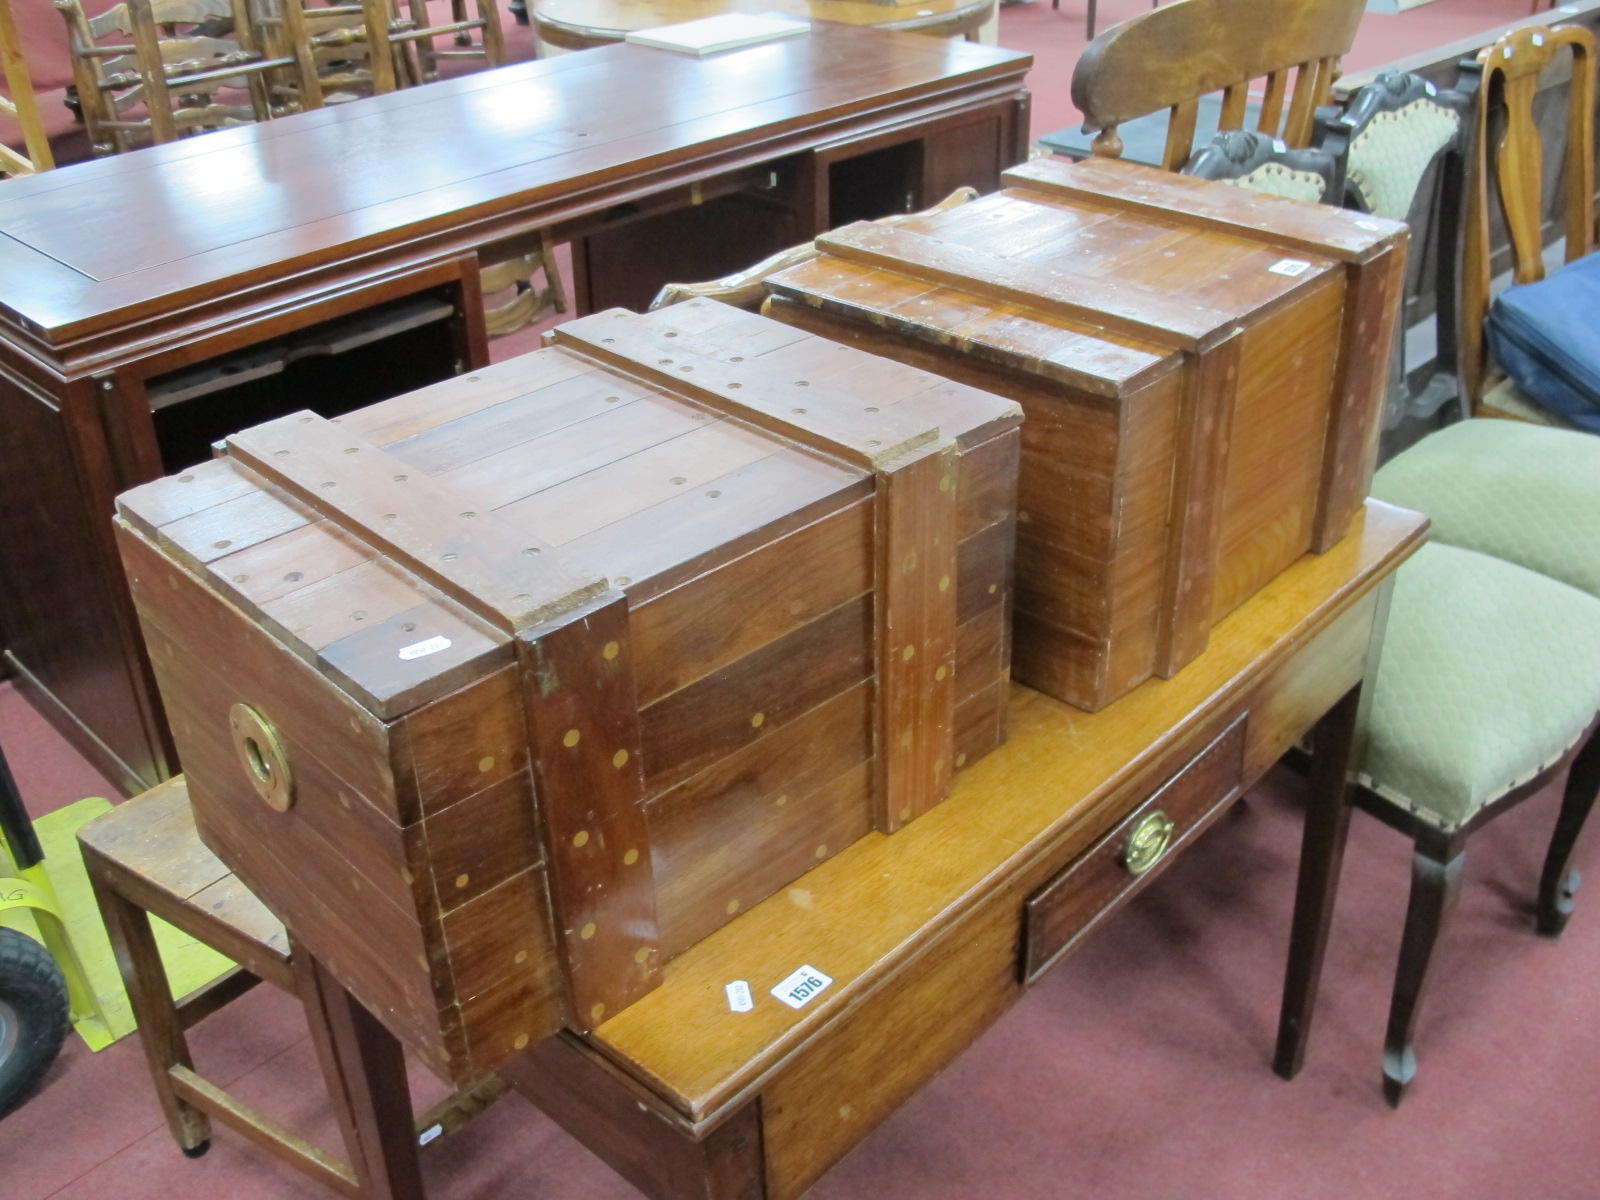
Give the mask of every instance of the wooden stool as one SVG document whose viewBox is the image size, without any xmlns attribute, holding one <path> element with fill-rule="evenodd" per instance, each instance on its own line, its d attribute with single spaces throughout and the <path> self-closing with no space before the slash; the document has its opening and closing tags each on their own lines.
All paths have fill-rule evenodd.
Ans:
<svg viewBox="0 0 1600 1200">
<path fill-rule="evenodd" d="M 370 1200 L 420 1200 L 423 1196 L 417 1153 L 419 1136 L 429 1142 L 459 1127 L 505 1091 L 497 1076 L 452 1097 L 414 1122 L 400 1044 L 309 955 L 293 954 L 285 928 L 199 839 L 181 775 L 114 808 L 79 831 L 80 845 L 130 999 L 157 1093 L 173 1135 L 186 1155 L 197 1158 L 209 1148 L 210 1118 L 216 1118 L 291 1165 L 342 1194 Z M 331 1155 L 246 1106 L 195 1071 L 184 1032 L 263 980 L 300 997 L 349 1161 Z M 148 918 L 152 913 L 240 964 L 217 981 L 179 1001 L 172 999 Z"/>
</svg>

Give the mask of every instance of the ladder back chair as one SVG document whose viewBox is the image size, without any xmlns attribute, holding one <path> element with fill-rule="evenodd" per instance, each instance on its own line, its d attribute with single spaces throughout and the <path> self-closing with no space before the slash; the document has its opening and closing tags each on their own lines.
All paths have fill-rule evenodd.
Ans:
<svg viewBox="0 0 1600 1200">
<path fill-rule="evenodd" d="M 450 21 L 437 25 L 432 24 L 428 9 L 428 0 L 408 0 L 410 15 L 409 27 L 399 33 L 415 47 L 418 82 L 430 82 L 439 78 L 439 62 L 444 59 L 481 58 L 487 68 L 503 65 L 506 60 L 503 33 L 496 0 L 476 0 L 477 17 L 468 17 L 466 0 L 452 0 Z M 453 49 L 439 49 L 436 45 L 437 38 L 451 36 Z"/>
<path fill-rule="evenodd" d="M 1118 126 L 1169 109 L 1164 152 L 1159 166 L 1176 172 L 1191 158 L 1201 99 L 1222 92 L 1219 131 L 1244 128 L 1253 80 L 1266 81 L 1253 127 L 1297 150 L 1311 144 L 1316 106 L 1327 101 L 1342 56 L 1349 51 L 1364 8 L 1359 0 L 1188 0 L 1134 17 L 1095 39 L 1086 49 L 1072 76 L 1072 101 L 1084 115 L 1084 132 L 1096 134 L 1091 149 L 1100 156 L 1120 157 L 1123 147 Z"/>
<path fill-rule="evenodd" d="M 0 97 L 0 112 L 16 121 L 23 135 L 24 154 L 0 143 L 0 172 L 13 176 L 29 174 L 52 168 L 54 163 L 27 65 L 22 53 L 10 0 L 0 0 L 0 71 L 4 77 L 7 95 Z"/>
<path fill-rule="evenodd" d="M 1569 423 L 1522 393 L 1492 363 L 1485 331 L 1494 275 L 1490 246 L 1490 178 L 1510 239 L 1514 285 L 1544 280 L 1546 147 L 1535 118 L 1534 103 L 1543 73 L 1570 55 L 1571 74 L 1558 220 L 1565 237 L 1565 264 L 1572 264 L 1594 250 L 1596 39 L 1589 30 L 1574 25 L 1554 28 L 1528 27 L 1513 31 L 1480 52 L 1477 107 L 1466 204 L 1462 291 L 1459 324 L 1464 392 L 1472 412 L 1564 426 Z M 1503 132 L 1494 129 L 1498 117 L 1503 117 Z"/>
<path fill-rule="evenodd" d="M 275 76 L 285 72 L 296 74 L 296 107 L 319 108 L 322 98 L 314 77 L 305 76 L 304 62 L 293 54 L 273 55 L 260 50 L 245 0 L 125 0 L 93 18 L 87 17 L 79 0 L 54 0 L 67 25 L 74 78 L 90 142 L 96 154 L 123 152 L 145 135 L 157 145 L 197 132 L 269 119 L 285 110 L 273 104 Z M 216 97 L 217 91 L 227 89 L 246 93 L 238 103 Z"/>
</svg>

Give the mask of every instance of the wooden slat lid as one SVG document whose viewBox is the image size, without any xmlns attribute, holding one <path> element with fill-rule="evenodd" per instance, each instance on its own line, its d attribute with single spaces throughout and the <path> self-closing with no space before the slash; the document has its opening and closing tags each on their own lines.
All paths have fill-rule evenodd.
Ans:
<svg viewBox="0 0 1600 1200">
<path fill-rule="evenodd" d="M 565 326 L 550 348 L 327 421 L 311 413 L 294 413 L 228 438 L 226 456 L 121 496 L 120 516 L 383 719 L 391 719 L 512 659 L 511 639 L 619 589 L 636 603 L 872 492 L 875 464 L 955 438 L 986 436 L 1021 419 L 1014 403 L 708 301 L 648 317 L 606 312 Z"/>
<path fill-rule="evenodd" d="M 887 228 L 863 223 L 818 238 L 821 257 L 768 279 L 773 293 L 1095 393 L 1116 398 L 1145 385 L 1187 353 L 1201 353 L 1312 289 L 1350 255 L 1375 253 L 1393 237 L 1389 222 L 1374 234 L 1331 210 L 1330 251 L 1310 239 L 1323 225 L 1321 210 L 1283 203 L 1278 208 L 1307 209 L 1277 220 L 1225 219 L 1232 207 L 1254 212 L 1250 194 L 1222 184 L 1187 179 L 1170 190 L 1171 204 L 1160 204 L 1166 173 L 1120 166 L 1106 177 L 1124 182 L 1123 190 L 1091 187 L 1103 175 L 1099 168 L 1041 163 L 1008 175 L 1017 186 L 966 205 Z M 1144 204 L 1127 199 L 1147 175 L 1157 177 Z"/>
</svg>

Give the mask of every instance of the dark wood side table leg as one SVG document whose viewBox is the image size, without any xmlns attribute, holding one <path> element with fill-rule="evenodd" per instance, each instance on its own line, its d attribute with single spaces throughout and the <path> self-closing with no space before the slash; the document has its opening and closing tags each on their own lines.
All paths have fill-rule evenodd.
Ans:
<svg viewBox="0 0 1600 1200">
<path fill-rule="evenodd" d="M 1600 731 L 1593 733 L 1570 765 L 1560 813 L 1542 873 L 1538 905 L 1537 929 L 1542 934 L 1553 937 L 1561 934 L 1573 910 L 1579 874 L 1570 867 L 1573 850 L 1600 789 Z"/>
<path fill-rule="evenodd" d="M 363 1200 L 425 1200 L 414 1121 L 401 1044 L 311 956 L 298 950 L 291 956 L 307 1017 Z"/>
<path fill-rule="evenodd" d="M 1310 783 L 1288 961 L 1273 1070 L 1285 1079 L 1292 1079 L 1301 1068 L 1323 962 L 1345 848 L 1350 816 L 1347 777 L 1353 756 L 1361 691 L 1360 685 L 1346 694 L 1315 726 Z"/>
</svg>

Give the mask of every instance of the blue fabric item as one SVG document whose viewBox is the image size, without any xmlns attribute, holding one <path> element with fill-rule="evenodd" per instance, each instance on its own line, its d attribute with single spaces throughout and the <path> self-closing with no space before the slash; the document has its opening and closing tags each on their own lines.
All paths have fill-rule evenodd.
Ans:
<svg viewBox="0 0 1600 1200">
<path fill-rule="evenodd" d="M 1544 281 L 1511 287 L 1494 301 L 1485 324 L 1493 358 L 1527 396 L 1586 430 L 1600 434 L 1600 253 L 1593 253 L 1566 265 Z"/>
</svg>

